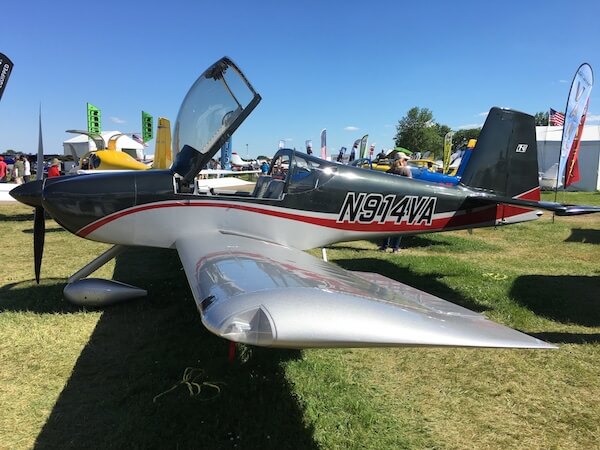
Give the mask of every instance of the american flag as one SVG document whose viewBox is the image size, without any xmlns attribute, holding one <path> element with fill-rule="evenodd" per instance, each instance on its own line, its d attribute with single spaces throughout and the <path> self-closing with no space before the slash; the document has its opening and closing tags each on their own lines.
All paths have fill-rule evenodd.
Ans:
<svg viewBox="0 0 600 450">
<path fill-rule="evenodd" d="M 549 119 L 549 124 L 552 126 L 563 126 L 564 124 L 565 119 L 565 115 L 551 108 L 550 110 Z"/>
</svg>

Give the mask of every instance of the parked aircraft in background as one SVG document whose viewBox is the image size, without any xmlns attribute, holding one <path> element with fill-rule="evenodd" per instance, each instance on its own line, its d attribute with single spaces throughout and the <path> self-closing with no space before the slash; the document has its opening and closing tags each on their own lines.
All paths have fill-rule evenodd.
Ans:
<svg viewBox="0 0 600 450">
<path fill-rule="evenodd" d="M 245 160 L 240 157 L 238 153 L 232 152 L 231 160 L 230 162 L 234 170 L 257 170 L 259 167 L 259 162 L 256 160 Z"/>
<path fill-rule="evenodd" d="M 73 158 L 77 163 L 71 172 L 101 170 L 99 171 L 112 170 L 146 170 L 151 167 L 137 160 L 125 152 L 116 149 L 116 141 L 124 134 L 117 134 L 110 136 L 107 143 L 101 135 L 80 130 L 68 130 L 66 132 L 86 135 L 94 140 L 97 149 L 86 153 L 79 159 L 72 145 L 70 148 Z"/>
<path fill-rule="evenodd" d="M 143 290 L 108 280 L 82 279 L 128 245 L 175 248 L 178 252 L 204 325 L 214 334 L 236 342 L 272 347 L 449 346 L 552 348 L 549 344 L 488 320 L 484 316 L 379 275 L 347 271 L 306 254 L 303 250 L 343 241 L 378 238 L 392 234 L 413 234 L 508 224 L 537 219 L 542 208 L 564 215 L 600 212 L 600 207 L 564 205 L 539 201 L 535 128 L 533 116 L 496 107 L 490 111 L 474 152 L 458 186 L 448 186 L 342 165 L 288 149 L 279 149 L 272 161 L 268 175 L 259 178 L 253 192 L 224 192 L 202 189 L 196 177 L 260 101 L 260 97 L 231 59 L 223 58 L 202 73 L 185 97 L 178 114 L 174 136 L 175 161 L 171 169 L 63 177 L 25 184 L 10 192 L 18 200 L 46 211 L 63 227 L 80 237 L 116 245 L 73 276 L 65 289 L 66 298 L 78 304 L 104 305 L 126 296 L 143 295 Z M 34 243 L 38 250 L 43 243 L 43 220 L 35 220 Z M 36 254 L 36 277 L 42 260 L 40 250 Z"/>
</svg>

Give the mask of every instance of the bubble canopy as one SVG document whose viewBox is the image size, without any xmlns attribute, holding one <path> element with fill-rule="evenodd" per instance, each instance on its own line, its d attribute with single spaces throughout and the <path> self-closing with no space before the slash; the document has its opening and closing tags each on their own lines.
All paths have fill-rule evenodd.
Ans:
<svg viewBox="0 0 600 450">
<path fill-rule="evenodd" d="M 175 161 L 171 170 L 183 177 L 187 182 L 191 181 L 217 152 L 256 106 L 261 99 L 239 68 L 228 57 L 223 57 L 207 69 L 195 82 L 186 95 L 179 110 L 174 131 L 173 149 L 175 154 Z"/>
</svg>

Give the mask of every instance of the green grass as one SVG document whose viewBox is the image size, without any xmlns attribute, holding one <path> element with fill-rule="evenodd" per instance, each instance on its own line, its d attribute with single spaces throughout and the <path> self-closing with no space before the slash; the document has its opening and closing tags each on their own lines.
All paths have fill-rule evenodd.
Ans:
<svg viewBox="0 0 600 450">
<path fill-rule="evenodd" d="M 148 298 L 94 312 L 68 305 L 61 296 L 66 278 L 108 246 L 73 237 L 49 219 L 41 286 L 33 282 L 31 209 L 6 203 L 0 209 L 0 357 L 0 448 L 84 448 L 383 448 L 597 448 L 600 437 L 600 215 L 550 219 L 500 228 L 407 237 L 399 254 L 379 253 L 376 242 L 362 241 L 335 245 L 328 249 L 328 259 L 348 269 L 377 272 L 485 314 L 492 319 L 561 345 L 556 351 L 453 349 L 346 349 L 283 351 L 239 346 L 235 363 L 227 363 L 228 342 L 211 335 L 202 325 L 175 251 L 139 248 L 124 253 L 97 274 L 148 288 Z M 558 201 L 600 204 L 600 194 L 560 193 Z M 193 381 L 203 389 L 192 397 L 182 378 L 187 367 L 195 368 Z"/>
</svg>

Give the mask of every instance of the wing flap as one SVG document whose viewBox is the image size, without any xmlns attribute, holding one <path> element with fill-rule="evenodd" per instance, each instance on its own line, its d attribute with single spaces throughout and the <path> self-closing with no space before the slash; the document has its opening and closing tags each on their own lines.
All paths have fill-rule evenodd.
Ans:
<svg viewBox="0 0 600 450">
<path fill-rule="evenodd" d="M 220 234 L 177 241 L 177 247 L 204 324 L 214 334 L 234 341 L 263 346 L 289 348 L 332 347 L 425 346 L 552 348 L 549 344 L 489 320 L 481 315 L 411 287 L 376 274 L 354 273 L 318 259 L 298 250 L 238 236 Z"/>
</svg>

